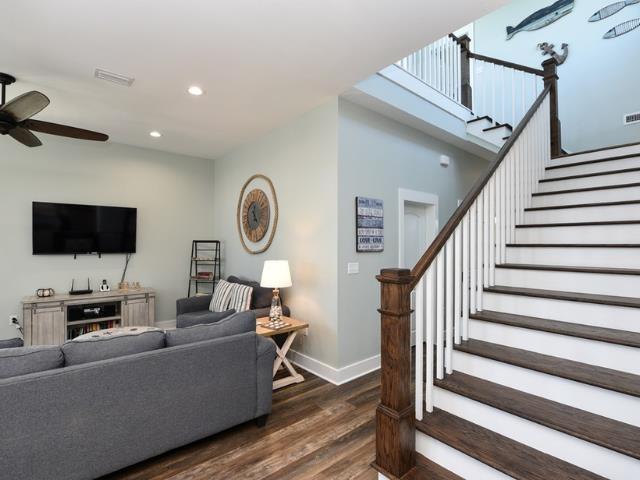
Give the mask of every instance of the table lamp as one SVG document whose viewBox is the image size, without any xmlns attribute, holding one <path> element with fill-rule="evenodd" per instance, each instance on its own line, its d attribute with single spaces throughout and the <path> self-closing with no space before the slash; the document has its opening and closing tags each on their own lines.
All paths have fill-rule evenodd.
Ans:
<svg viewBox="0 0 640 480">
<path fill-rule="evenodd" d="M 288 260 L 267 260 L 264 263 L 260 286 L 267 288 L 273 288 L 273 295 L 269 317 L 273 320 L 279 320 L 282 314 L 282 309 L 279 292 L 279 288 L 284 288 L 292 286 Z"/>
</svg>

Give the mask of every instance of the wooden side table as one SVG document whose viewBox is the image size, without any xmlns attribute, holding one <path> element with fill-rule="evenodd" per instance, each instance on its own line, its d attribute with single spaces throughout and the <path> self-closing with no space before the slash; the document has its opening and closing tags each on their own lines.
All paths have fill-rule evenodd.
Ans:
<svg viewBox="0 0 640 480">
<path fill-rule="evenodd" d="M 308 329 L 309 324 L 292 318 L 283 316 L 281 318 L 284 323 L 290 324 L 290 326 L 276 330 L 263 327 L 262 324 L 269 321 L 268 317 L 257 318 L 256 333 L 271 340 L 276 346 L 276 350 L 277 354 L 274 363 L 273 373 L 274 379 L 276 374 L 282 365 L 288 370 L 289 376 L 273 381 L 273 388 L 274 390 L 296 383 L 300 383 L 304 381 L 304 377 L 296 371 L 292 364 L 286 357 L 289 350 L 298 333 Z M 287 337 L 282 347 L 278 346 L 272 337 L 287 333 Z"/>
</svg>

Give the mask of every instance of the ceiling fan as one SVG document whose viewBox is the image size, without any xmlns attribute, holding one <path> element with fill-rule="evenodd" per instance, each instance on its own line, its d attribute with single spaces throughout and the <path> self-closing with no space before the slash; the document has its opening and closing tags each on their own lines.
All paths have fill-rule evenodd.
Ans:
<svg viewBox="0 0 640 480">
<path fill-rule="evenodd" d="M 105 134 L 68 126 L 38 120 L 30 119 L 49 105 L 50 101 L 45 95 L 37 91 L 31 91 L 23 94 L 7 102 L 5 98 L 7 86 L 13 84 L 16 80 L 12 75 L 0 73 L 1 94 L 0 113 L 0 134 L 10 136 L 17 141 L 29 147 L 42 146 L 41 142 L 32 131 L 77 139 L 105 142 L 109 137 Z"/>
</svg>

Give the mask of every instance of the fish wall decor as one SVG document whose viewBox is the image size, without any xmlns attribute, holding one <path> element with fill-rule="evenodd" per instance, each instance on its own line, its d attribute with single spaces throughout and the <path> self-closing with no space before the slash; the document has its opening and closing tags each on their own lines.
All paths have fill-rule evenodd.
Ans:
<svg viewBox="0 0 640 480">
<path fill-rule="evenodd" d="M 506 27 L 507 36 L 507 40 L 511 39 L 516 34 L 523 31 L 531 31 L 543 28 L 547 26 L 571 12 L 574 6 L 575 0 L 558 0 L 558 1 L 549 6 L 535 12 L 526 18 L 515 27 L 509 26 Z"/>
<path fill-rule="evenodd" d="M 602 20 L 611 16 L 615 14 L 627 6 L 635 4 L 640 3 L 640 0 L 627 0 L 623 1 L 619 1 L 606 6 L 596 12 L 589 18 L 589 22 L 596 22 Z"/>
<path fill-rule="evenodd" d="M 636 28 L 640 25 L 640 18 L 630 20 L 620 24 L 607 31 L 603 37 L 605 39 L 611 39 L 628 33 Z"/>
</svg>

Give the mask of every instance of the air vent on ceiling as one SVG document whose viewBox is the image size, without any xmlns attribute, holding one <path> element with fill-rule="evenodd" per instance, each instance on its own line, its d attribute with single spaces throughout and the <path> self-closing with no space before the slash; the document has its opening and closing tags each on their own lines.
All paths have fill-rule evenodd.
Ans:
<svg viewBox="0 0 640 480">
<path fill-rule="evenodd" d="M 111 82 L 119 85 L 124 86 L 130 87 L 133 83 L 135 79 L 127 76 L 111 72 L 101 69 L 97 68 L 94 74 L 96 78 Z"/>
<path fill-rule="evenodd" d="M 626 114 L 624 117 L 624 125 L 628 125 L 638 123 L 640 123 L 640 112 L 635 112 L 637 113 Z"/>
</svg>

